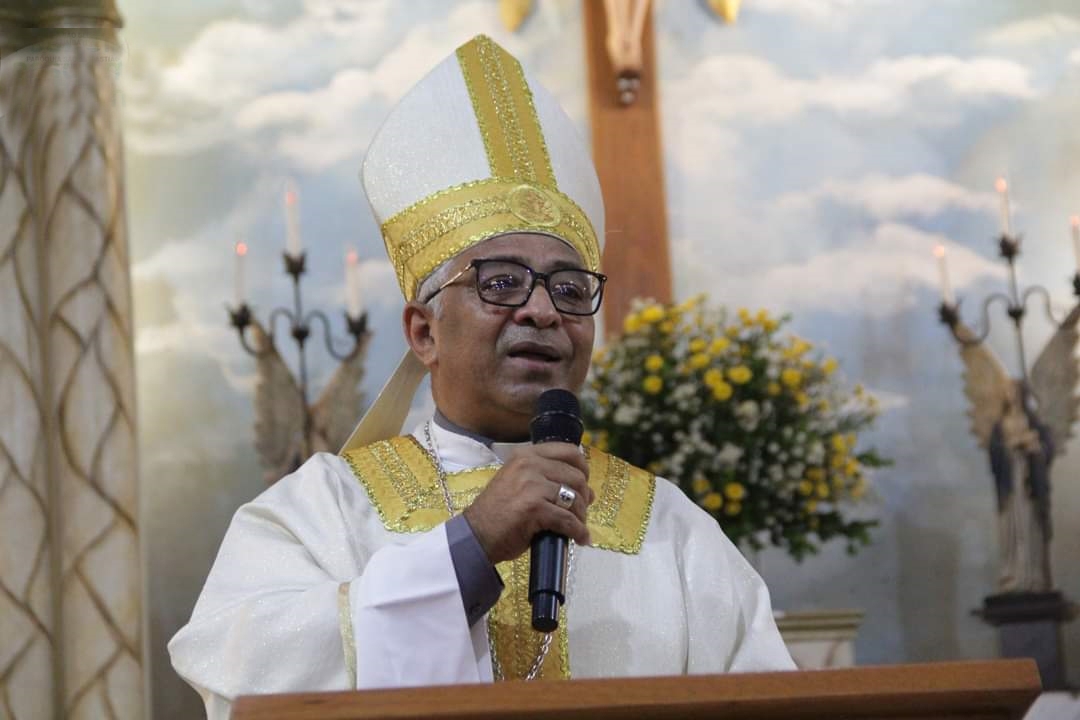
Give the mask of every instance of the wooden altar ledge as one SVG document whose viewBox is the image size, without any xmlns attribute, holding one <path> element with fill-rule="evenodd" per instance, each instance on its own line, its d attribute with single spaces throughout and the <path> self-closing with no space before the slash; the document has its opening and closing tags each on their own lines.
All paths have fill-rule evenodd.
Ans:
<svg viewBox="0 0 1080 720">
<path fill-rule="evenodd" d="M 370 691 L 254 696 L 239 697 L 232 712 L 234 720 L 401 720 L 414 718 L 578 720 L 582 719 L 613 720 L 721 718 L 731 720 L 887 719 L 892 720 L 1020 720 L 1039 694 L 1040 682 L 1035 663 L 1029 659 L 863 667 L 833 670 L 570 681 L 562 684 L 513 682 L 484 685 L 465 685 Z"/>
</svg>

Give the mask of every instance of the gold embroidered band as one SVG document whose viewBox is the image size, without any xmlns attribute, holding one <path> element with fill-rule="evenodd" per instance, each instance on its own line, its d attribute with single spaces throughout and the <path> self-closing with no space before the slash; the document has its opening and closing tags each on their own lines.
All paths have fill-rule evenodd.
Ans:
<svg viewBox="0 0 1080 720">
<path fill-rule="evenodd" d="M 536 232 L 554 236 L 568 243 L 577 250 L 587 269 L 597 271 L 600 261 L 599 246 L 592 224 L 577 204 L 567 196 L 556 190 L 516 179 L 493 178 L 463 184 L 434 194 L 388 219 L 382 226 L 382 232 L 401 288 L 407 301 L 414 299 L 418 283 L 445 261 L 471 246 L 496 235 L 511 232 Z"/>
<path fill-rule="evenodd" d="M 518 61 L 486 36 L 481 35 L 457 50 L 458 61 L 471 99 L 493 177 L 514 178 L 535 182 L 553 188 L 557 187 L 541 126 L 533 103 L 532 94 Z"/>
</svg>

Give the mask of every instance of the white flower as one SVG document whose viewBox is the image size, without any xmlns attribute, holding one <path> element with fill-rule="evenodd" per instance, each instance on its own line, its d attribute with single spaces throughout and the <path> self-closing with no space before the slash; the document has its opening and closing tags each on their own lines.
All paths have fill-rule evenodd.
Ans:
<svg viewBox="0 0 1080 720">
<path fill-rule="evenodd" d="M 809 448 L 807 455 L 807 461 L 812 465 L 818 465 L 822 463 L 824 459 L 825 451 L 823 444 L 819 441 L 814 441 Z"/>
<path fill-rule="evenodd" d="M 770 465 L 767 472 L 771 480 L 778 482 L 784 478 L 784 470 L 782 466 L 778 465 Z"/>
<path fill-rule="evenodd" d="M 729 467 L 735 465 L 743 455 L 742 449 L 726 441 L 724 445 L 716 457 L 719 463 L 723 466 Z"/>
<path fill-rule="evenodd" d="M 801 463 L 794 463 L 788 467 L 788 476 L 793 479 L 800 479 L 802 476 L 805 469 L 805 465 Z"/>
</svg>

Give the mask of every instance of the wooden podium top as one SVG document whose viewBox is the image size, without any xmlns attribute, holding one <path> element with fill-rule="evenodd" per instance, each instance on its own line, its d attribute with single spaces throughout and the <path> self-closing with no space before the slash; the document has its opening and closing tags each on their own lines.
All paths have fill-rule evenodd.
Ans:
<svg viewBox="0 0 1080 720">
<path fill-rule="evenodd" d="M 542 720 L 600 719 L 604 720 L 722 718 L 726 720 L 758 720 L 842 718 L 852 720 L 865 718 L 959 720 L 1020 720 L 1041 691 L 1035 661 L 1024 659 L 867 667 L 835 670 L 569 681 L 559 684 L 514 682 L 351 692 L 253 696 L 240 697 L 233 707 L 233 720 L 401 720 L 409 718 L 484 718 L 534 718 Z"/>
</svg>

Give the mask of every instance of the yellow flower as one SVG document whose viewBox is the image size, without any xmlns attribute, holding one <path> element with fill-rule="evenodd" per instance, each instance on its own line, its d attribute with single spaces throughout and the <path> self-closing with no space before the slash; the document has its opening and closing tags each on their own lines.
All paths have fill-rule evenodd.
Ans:
<svg viewBox="0 0 1080 720">
<path fill-rule="evenodd" d="M 690 356 L 688 363 L 689 367 L 693 369 L 700 369 L 707 366 L 709 364 L 710 360 L 709 356 L 704 353 L 697 353 Z"/>
<path fill-rule="evenodd" d="M 814 489 L 814 485 L 808 480 L 803 480 L 799 482 L 797 489 L 800 495 L 804 496 L 808 496 L 812 494 Z"/>
<path fill-rule="evenodd" d="M 816 493 L 818 498 L 823 499 L 827 499 L 829 495 L 829 486 L 825 483 L 819 483 L 815 488 Z"/>
<path fill-rule="evenodd" d="M 729 369 L 727 374 L 729 379 L 736 384 L 744 384 L 748 382 L 752 379 L 753 375 L 752 371 L 747 367 L 743 365 L 738 365 Z"/>
<path fill-rule="evenodd" d="M 855 433 L 848 433 L 845 437 L 846 442 L 849 450 L 854 450 L 855 446 L 857 442 L 857 437 Z"/>
<path fill-rule="evenodd" d="M 730 500 L 737 501 L 742 500 L 746 494 L 746 489 L 741 483 L 735 482 L 727 482 L 724 487 L 724 496 Z"/>
<path fill-rule="evenodd" d="M 801 409 L 807 407 L 809 404 L 809 396 L 804 392 L 800 391 L 795 394 L 795 399 L 797 403 Z"/>
<path fill-rule="evenodd" d="M 714 355 L 724 352 L 730 345 L 730 340 L 725 337 L 719 337 L 714 339 L 713 339 L 709 346 L 709 352 Z"/>
<path fill-rule="evenodd" d="M 799 338 L 794 338 L 790 348 L 792 354 L 796 357 L 802 356 L 807 352 L 812 349 L 812 345 L 806 341 Z"/>
<path fill-rule="evenodd" d="M 600 394 L 597 397 L 597 401 L 599 405 L 607 407 L 610 403 L 609 399 L 606 395 Z"/>
<path fill-rule="evenodd" d="M 766 389 L 768 395 L 773 396 L 778 396 L 781 392 L 781 387 L 779 383 L 773 382 L 769 382 Z"/>
<path fill-rule="evenodd" d="M 593 443 L 593 437 L 591 431 L 583 431 L 581 438 L 581 444 L 584 446 L 591 446 Z"/>
<path fill-rule="evenodd" d="M 659 355 L 653 354 L 646 358 L 644 365 L 646 370 L 653 373 L 657 372 L 663 368 L 664 362 L 663 358 Z"/>
<path fill-rule="evenodd" d="M 772 319 L 766 309 L 759 309 L 755 316 L 755 321 L 759 324 L 764 326 L 768 322 Z"/>
<path fill-rule="evenodd" d="M 822 398 L 817 403 L 818 408 L 821 412 L 826 413 L 829 411 L 831 407 L 827 399 Z"/>
<path fill-rule="evenodd" d="M 725 507 L 725 513 L 730 516 L 738 515 L 741 511 L 741 503 L 737 502 L 729 502 Z"/>
<path fill-rule="evenodd" d="M 833 434 L 830 438 L 830 443 L 833 449 L 836 453 L 845 454 L 847 450 L 847 446 L 844 437 L 839 434 Z"/>
<path fill-rule="evenodd" d="M 766 332 L 772 332 L 779 328 L 779 322 L 774 319 L 770 318 L 763 323 L 763 327 Z"/>
<path fill-rule="evenodd" d="M 643 381 L 642 386 L 646 393 L 654 395 L 659 393 L 663 386 L 663 380 L 659 376 L 653 375 L 649 375 Z"/>
<path fill-rule="evenodd" d="M 862 397 L 865 392 L 864 386 L 860 384 L 856 384 L 853 390 L 855 397 L 858 398 Z"/>
<path fill-rule="evenodd" d="M 627 334 L 633 334 L 640 330 L 642 323 L 640 317 L 635 313 L 630 313 L 625 317 L 623 325 L 624 332 Z"/>
<path fill-rule="evenodd" d="M 857 472 L 859 468 L 859 463 L 855 458 L 849 457 L 848 458 L 845 463 L 844 469 L 844 473 L 849 476 L 854 476 Z"/>
<path fill-rule="evenodd" d="M 703 495 L 707 493 L 711 489 L 711 485 L 707 478 L 699 474 L 692 479 L 692 488 L 695 493 Z"/>
<path fill-rule="evenodd" d="M 658 328 L 661 332 L 665 334 L 670 334 L 674 328 L 674 324 L 670 321 L 664 321 L 659 324 Z"/>
<path fill-rule="evenodd" d="M 662 307 L 654 304 L 655 305 L 650 305 L 641 311 L 641 318 L 644 323 L 654 323 L 659 322 L 665 318 L 665 313 Z"/>
<path fill-rule="evenodd" d="M 806 469 L 805 475 L 808 480 L 814 482 L 814 483 L 821 482 L 825 479 L 825 473 L 824 469 L 817 467 Z"/>
<path fill-rule="evenodd" d="M 740 334 L 741 330 L 738 326 L 733 325 L 728 327 L 724 330 L 725 335 L 730 338 L 736 338 Z"/>
<path fill-rule="evenodd" d="M 745 325 L 750 325 L 753 321 L 750 313 L 747 308 L 740 308 L 737 310 L 737 314 L 741 322 Z"/>
<path fill-rule="evenodd" d="M 785 385 L 791 388 L 795 388 L 799 386 L 802 381 L 802 373 L 796 369 L 788 368 L 781 371 L 781 382 Z"/>
<path fill-rule="evenodd" d="M 592 359 L 593 363 L 599 363 L 603 362 L 606 356 L 606 349 L 602 348 L 596 350 L 593 354 Z"/>
<path fill-rule="evenodd" d="M 859 478 L 852 487 L 850 491 L 851 497 L 856 500 L 861 498 L 865 493 L 866 486 L 865 485 L 865 481 L 861 478 Z"/>
<path fill-rule="evenodd" d="M 710 492 L 701 499 L 701 506 L 708 510 L 713 511 L 719 510 L 724 505 L 722 496 L 716 492 Z"/>
<path fill-rule="evenodd" d="M 733 393 L 733 389 L 731 385 L 726 382 L 721 381 L 712 386 L 712 393 L 714 398 L 719 401 L 725 401 L 731 397 Z"/>
<path fill-rule="evenodd" d="M 807 513 L 813 513 L 816 511 L 818 503 L 817 500 L 808 500 L 806 503 L 806 509 Z"/>
<path fill-rule="evenodd" d="M 700 338 L 694 338 L 689 344 L 689 350 L 693 353 L 700 353 L 704 351 L 706 347 L 706 343 L 704 339 Z"/>
<path fill-rule="evenodd" d="M 711 388 L 716 386 L 718 384 L 723 382 L 723 374 L 718 368 L 711 368 L 704 373 L 703 379 L 706 385 Z"/>
<path fill-rule="evenodd" d="M 835 358 L 829 357 L 823 362 L 822 367 L 823 371 L 827 376 L 833 374 L 836 370 L 838 366 L 838 362 Z"/>
</svg>

